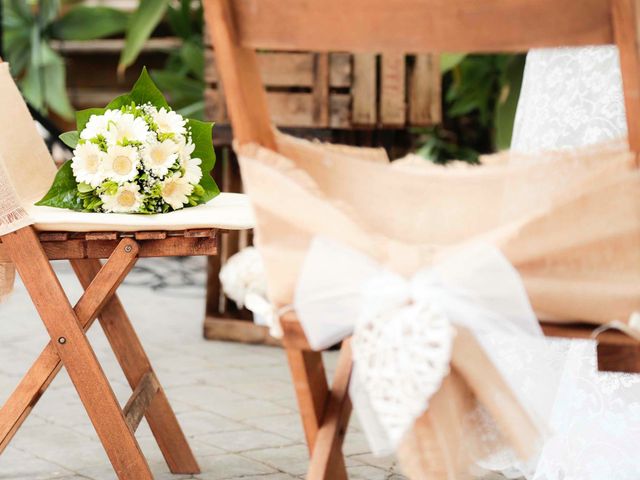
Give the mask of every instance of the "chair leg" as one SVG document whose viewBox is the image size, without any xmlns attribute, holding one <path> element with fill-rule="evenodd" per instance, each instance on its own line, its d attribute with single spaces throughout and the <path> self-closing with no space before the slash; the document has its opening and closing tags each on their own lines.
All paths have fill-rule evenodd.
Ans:
<svg viewBox="0 0 640 480">
<path fill-rule="evenodd" d="M 15 390 L 10 396 L 0 410 L 0 453 L 4 450 L 59 371 L 62 365 L 54 343 L 50 341 L 43 350 Z M 110 257 L 104 266 L 85 291 L 74 308 L 76 314 L 85 331 L 90 327 L 97 313 L 108 300 L 135 263 L 137 251 L 137 245 L 133 240 L 124 239 Z"/>
<path fill-rule="evenodd" d="M 153 476 L 136 440 L 125 419 L 124 415 L 78 319 L 65 294 L 33 229 L 27 227 L 2 237 L 3 241 L 48 331 L 58 354 L 72 381 L 114 468 L 120 480 L 152 480 Z"/>
<path fill-rule="evenodd" d="M 109 302 L 102 310 L 99 316 L 101 326 L 131 387 L 135 389 L 146 375 L 153 372 L 150 362 L 134 329 L 118 297 L 114 295 Z M 146 412 L 146 418 L 157 442 L 172 473 L 191 474 L 201 473 L 199 467 L 162 387 L 160 385 Z M 101 266 L 100 261 L 93 259 L 70 261 L 83 287 L 87 287 L 100 270 Z"/>
<path fill-rule="evenodd" d="M 329 389 L 321 353 L 313 351 L 290 348 L 286 348 L 290 368 L 293 380 L 308 447 L 314 464 L 315 451 L 319 446 L 318 466 L 314 468 L 313 477 L 310 470 L 308 480 L 340 480 L 347 479 L 346 469 L 341 449 L 341 441 L 334 443 L 334 436 L 329 435 L 329 430 L 321 431 L 324 426 L 325 412 L 335 411 L 335 402 L 330 401 L 332 393 Z M 345 418 L 339 423 L 344 426 L 348 420 L 348 413 Z M 320 459 L 327 459 L 321 463 Z"/>
<path fill-rule="evenodd" d="M 348 478 L 345 467 L 342 452 L 342 446 L 351 412 L 351 402 L 349 396 L 349 386 L 352 370 L 352 355 L 349 338 L 343 342 L 329 398 L 313 450 L 307 478 L 328 480 Z"/>
</svg>

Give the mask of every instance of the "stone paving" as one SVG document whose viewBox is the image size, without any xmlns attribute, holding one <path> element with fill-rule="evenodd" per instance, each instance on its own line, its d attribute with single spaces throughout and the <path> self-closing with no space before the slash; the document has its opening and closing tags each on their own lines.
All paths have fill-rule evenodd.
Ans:
<svg viewBox="0 0 640 480">
<path fill-rule="evenodd" d="M 204 258 L 179 260 L 158 259 L 141 261 L 119 292 L 204 472 L 196 476 L 171 475 L 144 419 L 137 436 L 157 480 L 195 478 L 205 480 L 242 479 L 285 480 L 303 478 L 307 467 L 307 453 L 283 351 L 277 348 L 205 341 L 201 333 L 204 305 Z M 115 479 L 115 475 L 66 373 L 61 371 L 5 452 L 0 457 L 0 480 L 27 480 Z M 49 338 L 19 280 L 13 295 L 0 308 L 0 404 L 8 396 Z M 344 450 L 351 479 L 403 480 L 393 459 L 375 457 L 370 454 L 362 431 L 354 418 L 347 434 Z M 131 392 L 97 323 L 88 335 L 123 406 Z M 82 290 L 66 263 L 55 265 L 63 283 L 71 292 L 74 303 Z M 335 353 L 328 353 L 330 371 L 337 358 Z"/>
</svg>

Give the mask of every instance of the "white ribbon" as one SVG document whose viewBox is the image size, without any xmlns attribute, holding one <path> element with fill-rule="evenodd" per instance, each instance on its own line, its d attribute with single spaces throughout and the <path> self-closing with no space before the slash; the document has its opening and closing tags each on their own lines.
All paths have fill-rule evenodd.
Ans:
<svg viewBox="0 0 640 480">
<path fill-rule="evenodd" d="M 498 249 L 488 245 L 475 245 L 458 250 L 432 266 L 421 269 L 408 279 L 386 269 L 362 253 L 323 237 L 316 237 L 312 242 L 302 267 L 295 293 L 294 307 L 312 349 L 323 350 L 353 333 L 354 366 L 352 396 L 362 422 L 373 450 L 380 452 L 395 448 L 403 435 L 426 409 L 432 395 L 436 393 L 448 372 L 456 326 L 466 327 L 473 332 L 480 342 L 492 335 L 514 335 L 532 337 L 543 336 L 518 273 Z M 488 356 L 496 363 L 494 352 L 487 351 Z"/>
</svg>

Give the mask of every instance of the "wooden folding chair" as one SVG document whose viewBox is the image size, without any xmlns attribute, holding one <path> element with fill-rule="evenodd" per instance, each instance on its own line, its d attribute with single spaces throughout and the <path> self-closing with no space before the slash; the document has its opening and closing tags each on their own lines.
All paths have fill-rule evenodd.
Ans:
<svg viewBox="0 0 640 480">
<path fill-rule="evenodd" d="M 118 477 L 123 480 L 153 479 L 153 475 L 134 435 L 142 417 L 146 418 L 171 472 L 183 474 L 199 473 L 199 467 L 147 356 L 126 313 L 115 292 L 139 257 L 216 255 L 218 235 L 226 228 L 250 228 L 252 224 L 250 209 L 242 196 L 232 197 L 238 205 L 230 209 L 237 213 L 237 224 L 221 221 L 221 217 L 228 217 L 230 208 L 223 201 L 218 208 L 213 202 L 201 210 L 195 228 L 186 228 L 180 212 L 173 216 L 155 216 L 166 226 L 160 230 L 153 228 L 154 221 L 150 216 L 144 219 L 145 227 L 136 228 L 136 216 L 128 217 L 131 224 L 119 230 L 116 223 L 111 231 L 91 231 L 91 224 L 83 225 L 83 219 L 96 215 L 111 223 L 111 214 L 81 214 L 43 207 L 31 211 L 23 204 L 35 223 L 0 237 L 0 260 L 14 263 L 51 339 L 0 411 L 0 453 L 4 450 L 61 368 L 66 369 L 94 426 Z M 20 96 L 9 76 L 7 65 L 0 62 L 1 116 L 8 107 L 13 116 L 0 124 L 0 128 L 15 128 L 21 138 L 14 149 L 22 156 L 7 170 L 0 147 L 0 166 L 17 185 L 22 175 L 39 175 L 39 171 L 55 172 L 55 168 Z M 133 391 L 125 407 L 121 407 L 85 334 L 97 317 Z M 75 305 L 71 305 L 51 265 L 51 260 L 69 260 L 85 292 Z M 47 216 L 63 218 L 68 213 L 73 216 L 72 227 L 59 225 Z M 108 259 L 103 265 L 99 259 Z"/>
<path fill-rule="evenodd" d="M 487 0 L 474 2 L 465 0 L 204 0 L 205 16 L 214 46 L 217 66 L 223 83 L 235 139 L 240 144 L 257 143 L 276 152 L 277 148 L 254 49 L 414 53 L 523 51 L 530 48 L 543 47 L 615 44 L 619 47 L 631 151 L 640 152 L 640 64 L 637 22 L 640 5 L 634 0 L 566 0 L 560 4 L 553 0 Z M 341 447 L 351 408 L 348 391 L 351 368 L 351 354 L 348 340 L 343 345 L 333 384 L 328 387 L 321 353 L 311 350 L 294 312 L 282 318 L 285 345 L 311 457 L 308 478 L 338 480 L 347 478 Z M 607 332 L 599 337 L 600 366 L 615 370 L 640 371 L 640 350 L 636 342 L 618 333 Z M 589 337 L 593 327 L 549 325 L 544 328 L 548 335 L 567 337 Z"/>
</svg>

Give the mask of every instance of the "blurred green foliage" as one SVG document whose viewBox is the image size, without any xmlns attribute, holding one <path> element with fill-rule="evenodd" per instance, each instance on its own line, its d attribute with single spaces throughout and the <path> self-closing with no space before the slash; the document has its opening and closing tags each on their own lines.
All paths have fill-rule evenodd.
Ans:
<svg viewBox="0 0 640 480">
<path fill-rule="evenodd" d="M 442 124 L 435 127 L 415 130 L 418 135 L 418 153 L 428 159 L 437 163 L 444 163 L 453 159 L 460 159 L 473 163 L 477 162 L 479 155 L 509 148 L 524 69 L 525 55 L 509 55 L 505 54 L 485 55 L 446 54 L 441 56 L 441 69 L 443 77 L 444 103 Z"/>
<path fill-rule="evenodd" d="M 10 63 L 11 73 L 17 80 L 22 93 L 32 106 L 42 112 L 51 111 L 66 119 L 72 119 L 74 114 L 66 89 L 66 71 L 63 58 L 51 46 L 51 40 L 87 40 L 105 37 L 124 32 L 128 21 L 128 14 L 119 10 L 105 7 L 91 7 L 78 4 L 78 0 L 3 0 L 2 4 L 3 12 L 3 41 L 6 58 Z"/>
<path fill-rule="evenodd" d="M 160 70 L 152 70 L 151 75 L 158 86 L 169 98 L 173 108 L 183 115 L 191 118 L 204 119 L 204 91 L 205 87 L 204 76 L 203 13 L 202 3 L 189 0 L 180 0 L 174 3 L 167 0 L 141 0 L 138 9 L 134 12 L 126 32 L 125 46 L 120 57 L 119 68 L 122 71 L 133 63 L 139 55 L 145 43 L 161 22 L 165 19 L 174 35 L 182 40 L 180 47 L 170 53 L 164 68 Z"/>
</svg>

